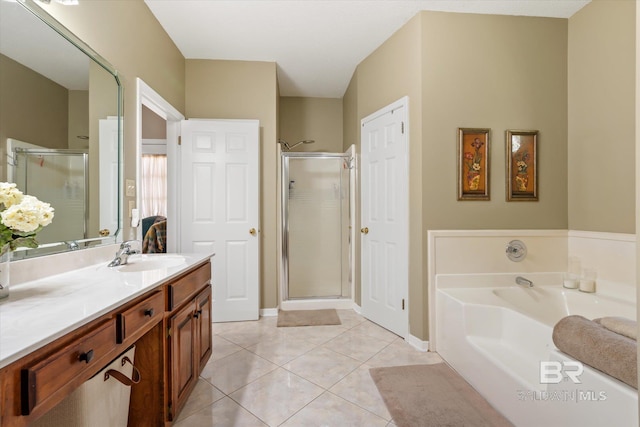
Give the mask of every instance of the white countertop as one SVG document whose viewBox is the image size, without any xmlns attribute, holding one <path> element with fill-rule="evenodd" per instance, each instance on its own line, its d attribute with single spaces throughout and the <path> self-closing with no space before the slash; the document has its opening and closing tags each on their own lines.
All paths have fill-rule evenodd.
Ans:
<svg viewBox="0 0 640 427">
<path fill-rule="evenodd" d="M 137 272 L 120 272 L 117 268 L 108 268 L 106 262 L 28 282 L 10 288 L 10 297 L 0 302 L 0 368 L 5 366 L 89 322 L 109 312 L 166 281 L 179 275 L 186 270 L 210 258 L 212 254 L 166 254 L 184 257 L 184 262 L 171 267 Z M 144 257 L 162 257 L 167 255 L 159 254 Z M 129 259 L 135 262 L 135 255 Z"/>
</svg>

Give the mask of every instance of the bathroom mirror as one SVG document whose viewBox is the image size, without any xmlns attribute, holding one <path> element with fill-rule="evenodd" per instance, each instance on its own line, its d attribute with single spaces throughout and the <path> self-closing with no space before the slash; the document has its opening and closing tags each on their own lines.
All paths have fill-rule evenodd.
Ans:
<svg viewBox="0 0 640 427">
<path fill-rule="evenodd" d="M 121 217 L 122 87 L 117 72 L 113 66 L 31 0 L 0 0 L 0 150 L 3 154 L 0 169 L 0 180 L 15 182 L 22 191 L 51 204 L 55 210 L 54 221 L 37 235 L 38 249 L 18 250 L 13 253 L 13 260 L 77 249 L 115 242 L 120 229 Z"/>
</svg>

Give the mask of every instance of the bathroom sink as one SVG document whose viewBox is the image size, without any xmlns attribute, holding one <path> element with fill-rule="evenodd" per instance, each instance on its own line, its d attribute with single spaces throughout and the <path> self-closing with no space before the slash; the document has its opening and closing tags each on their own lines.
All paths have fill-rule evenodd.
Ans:
<svg viewBox="0 0 640 427">
<path fill-rule="evenodd" d="M 180 255 L 147 254 L 146 254 L 140 255 L 133 255 L 129 257 L 127 264 L 115 268 L 117 271 L 125 273 L 130 272 L 139 272 L 153 270 L 164 269 L 178 266 L 185 263 L 185 258 Z"/>
</svg>

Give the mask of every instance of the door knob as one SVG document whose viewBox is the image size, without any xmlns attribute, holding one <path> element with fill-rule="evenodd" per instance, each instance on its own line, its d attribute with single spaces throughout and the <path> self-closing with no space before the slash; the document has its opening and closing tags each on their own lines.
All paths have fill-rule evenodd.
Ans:
<svg viewBox="0 0 640 427">
<path fill-rule="evenodd" d="M 363 227 L 365 228 L 361 228 L 361 233 L 364 234 L 368 234 L 369 230 L 368 227 Z"/>
<path fill-rule="evenodd" d="M 249 231 L 250 234 L 254 236 L 258 235 L 257 234 L 257 232 L 255 228 L 251 228 Z"/>
</svg>

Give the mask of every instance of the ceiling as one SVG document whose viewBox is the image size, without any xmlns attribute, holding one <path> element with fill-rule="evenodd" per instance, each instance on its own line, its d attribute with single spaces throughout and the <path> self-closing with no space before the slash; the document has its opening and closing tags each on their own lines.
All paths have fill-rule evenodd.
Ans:
<svg viewBox="0 0 640 427">
<path fill-rule="evenodd" d="M 342 98 L 357 65 L 421 10 L 473 13 L 568 18 L 587 4 L 590 0 L 185 0 L 144 0 L 147 5 L 186 59 L 214 59 L 276 62 L 281 96 Z"/>
</svg>

